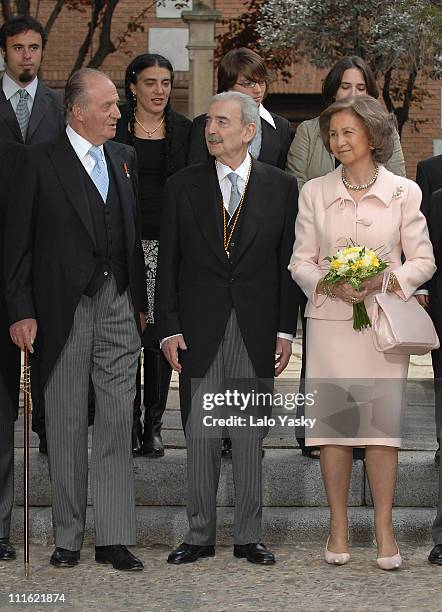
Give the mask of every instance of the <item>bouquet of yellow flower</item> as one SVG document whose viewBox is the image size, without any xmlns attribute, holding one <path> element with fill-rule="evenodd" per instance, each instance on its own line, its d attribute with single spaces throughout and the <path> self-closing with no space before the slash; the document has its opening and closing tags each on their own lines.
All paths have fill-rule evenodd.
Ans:
<svg viewBox="0 0 442 612">
<path fill-rule="evenodd" d="M 324 285 L 331 285 L 340 282 L 346 282 L 359 291 L 364 281 L 376 275 L 384 270 L 388 267 L 388 263 L 382 260 L 377 252 L 364 246 L 353 245 L 343 249 L 339 249 L 333 257 L 327 257 L 324 259 L 330 262 L 330 268 L 323 280 Z M 364 302 L 353 304 L 353 329 L 358 330 L 371 326 L 371 324 Z"/>
</svg>

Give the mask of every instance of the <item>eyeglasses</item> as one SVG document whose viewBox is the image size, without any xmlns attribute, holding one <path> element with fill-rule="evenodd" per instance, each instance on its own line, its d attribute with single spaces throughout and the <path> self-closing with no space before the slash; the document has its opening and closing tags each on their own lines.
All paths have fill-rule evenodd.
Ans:
<svg viewBox="0 0 442 612">
<path fill-rule="evenodd" d="M 263 87 L 267 84 L 265 80 L 257 81 L 246 80 L 242 81 L 239 81 L 235 83 L 247 89 L 253 89 L 257 84 L 261 87 Z"/>
</svg>

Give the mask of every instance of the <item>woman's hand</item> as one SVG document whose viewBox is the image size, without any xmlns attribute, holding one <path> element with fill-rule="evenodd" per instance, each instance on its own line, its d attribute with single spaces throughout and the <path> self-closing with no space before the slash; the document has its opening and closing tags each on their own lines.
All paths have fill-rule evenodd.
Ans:
<svg viewBox="0 0 442 612">
<path fill-rule="evenodd" d="M 368 293 L 366 289 L 358 291 L 352 287 L 349 283 L 343 282 L 337 282 L 332 287 L 332 291 L 335 296 L 345 302 L 352 304 L 354 304 L 362 302 Z"/>
<path fill-rule="evenodd" d="M 361 290 L 366 290 L 366 294 L 382 289 L 383 280 L 384 276 L 384 272 L 381 272 L 376 275 L 366 280 L 361 286 Z"/>
</svg>

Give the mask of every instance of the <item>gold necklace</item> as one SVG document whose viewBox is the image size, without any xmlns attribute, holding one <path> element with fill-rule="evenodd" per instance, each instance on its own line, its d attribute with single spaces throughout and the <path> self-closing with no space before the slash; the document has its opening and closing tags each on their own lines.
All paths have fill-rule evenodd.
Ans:
<svg viewBox="0 0 442 612">
<path fill-rule="evenodd" d="M 243 193 L 241 197 L 236 210 L 234 214 L 235 218 L 231 229 L 227 237 L 227 227 L 226 210 L 225 206 L 222 201 L 221 204 L 223 215 L 223 244 L 227 257 L 230 257 L 229 248 L 230 243 L 241 211 L 247 191 L 247 189 L 252 168 L 252 161 L 251 159 L 246 180 Z"/>
<path fill-rule="evenodd" d="M 152 138 L 153 134 L 159 129 L 164 122 L 165 120 L 165 115 L 163 115 L 161 122 L 152 130 L 148 130 L 138 119 L 135 114 L 135 122 L 141 127 L 143 131 L 147 134 L 148 138 Z"/>
</svg>

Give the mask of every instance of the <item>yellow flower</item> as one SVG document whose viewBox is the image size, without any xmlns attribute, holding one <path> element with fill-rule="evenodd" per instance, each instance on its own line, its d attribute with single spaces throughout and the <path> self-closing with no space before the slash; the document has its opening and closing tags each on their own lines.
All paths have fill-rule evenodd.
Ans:
<svg viewBox="0 0 442 612">
<path fill-rule="evenodd" d="M 379 261 L 378 257 L 375 255 L 374 254 L 371 258 L 371 265 L 376 268 L 379 267 L 380 262 Z"/>
<path fill-rule="evenodd" d="M 336 270 L 340 268 L 343 264 L 338 260 L 332 260 L 331 265 L 330 263 L 330 268 L 334 270 Z"/>
</svg>

